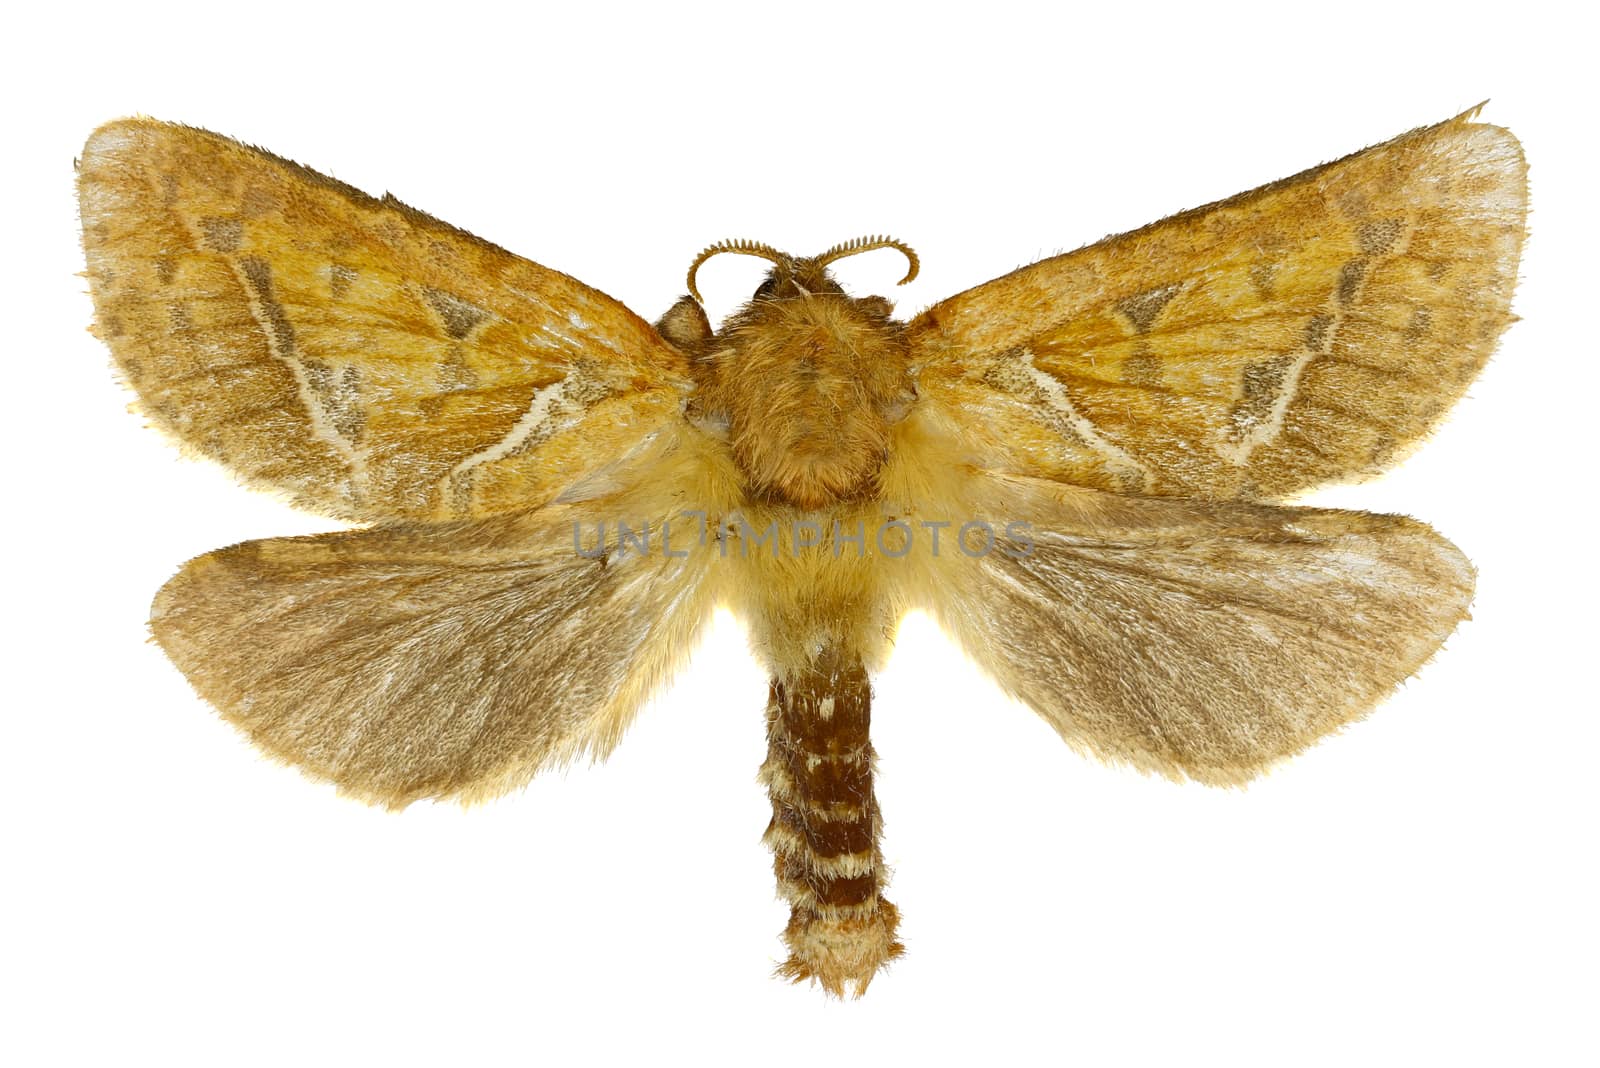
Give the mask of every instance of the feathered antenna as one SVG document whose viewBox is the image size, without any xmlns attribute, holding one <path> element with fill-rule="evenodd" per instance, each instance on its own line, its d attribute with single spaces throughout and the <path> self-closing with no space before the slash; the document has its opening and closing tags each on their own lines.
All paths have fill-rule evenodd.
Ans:
<svg viewBox="0 0 1600 1068">
<path fill-rule="evenodd" d="M 903 285 L 915 279 L 919 270 L 919 259 L 913 250 L 901 241 L 885 236 L 872 236 L 856 238 L 836 245 L 814 259 L 817 266 L 824 266 L 838 259 L 864 252 L 882 248 L 893 248 L 901 252 L 907 257 L 909 264 L 908 273 L 896 284 Z"/>
<path fill-rule="evenodd" d="M 768 245 L 763 243 L 739 239 L 721 241 L 706 248 L 694 261 L 688 271 L 687 280 L 689 293 L 698 302 L 704 303 L 696 284 L 696 274 L 699 267 L 707 260 L 720 253 L 733 253 L 761 257 L 780 265 L 789 261 L 789 257 Z"/>
</svg>

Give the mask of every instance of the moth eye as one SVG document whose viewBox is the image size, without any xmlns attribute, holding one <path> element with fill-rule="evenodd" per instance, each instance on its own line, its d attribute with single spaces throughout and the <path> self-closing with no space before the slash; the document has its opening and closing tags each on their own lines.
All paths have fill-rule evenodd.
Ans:
<svg viewBox="0 0 1600 1068">
<path fill-rule="evenodd" d="M 752 299 L 763 299 L 772 297 L 776 293 L 778 286 L 778 279 L 774 276 L 768 276 L 755 291 Z"/>
</svg>

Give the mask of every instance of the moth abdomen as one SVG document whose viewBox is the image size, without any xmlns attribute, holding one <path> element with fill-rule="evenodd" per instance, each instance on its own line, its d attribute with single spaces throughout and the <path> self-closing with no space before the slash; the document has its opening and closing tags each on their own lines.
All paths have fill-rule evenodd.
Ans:
<svg viewBox="0 0 1600 1068">
<path fill-rule="evenodd" d="M 870 683 L 859 658 L 829 647 L 811 663 L 772 680 L 767 713 L 769 752 L 761 774 L 772 800 L 773 816 L 763 840 L 774 850 L 779 893 L 792 907 L 791 918 L 784 935 L 791 955 L 778 972 L 795 981 L 811 978 L 841 997 L 848 982 L 859 996 L 879 968 L 904 952 L 895 935 L 899 913 L 881 894 L 885 876 L 880 848 L 881 820 L 873 788 L 874 753 L 870 743 Z"/>
</svg>

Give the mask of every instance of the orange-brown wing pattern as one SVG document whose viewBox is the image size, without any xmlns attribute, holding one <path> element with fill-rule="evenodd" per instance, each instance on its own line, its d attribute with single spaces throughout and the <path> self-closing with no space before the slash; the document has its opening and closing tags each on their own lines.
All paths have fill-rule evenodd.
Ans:
<svg viewBox="0 0 1600 1068">
<path fill-rule="evenodd" d="M 1214 498 L 1279 498 L 1325 482 L 1373 474 L 1426 434 L 1480 370 L 1505 326 L 1526 225 L 1526 166 L 1517 140 L 1505 129 L 1470 121 L 1472 112 L 1253 191 L 1013 272 L 935 305 L 909 324 L 919 388 L 928 402 L 946 407 L 968 431 L 976 465 L 1115 491 Z"/>
<path fill-rule="evenodd" d="M 398 808 L 421 798 L 486 799 L 523 785 L 540 769 L 587 754 L 602 758 L 615 745 L 641 705 L 682 660 L 712 610 L 706 579 L 715 551 L 702 545 L 680 558 L 623 552 L 589 558 L 574 551 L 574 507 L 555 506 L 530 513 L 443 523 L 392 523 L 366 530 L 248 542 L 193 559 L 156 595 L 151 632 L 201 695 L 264 751 L 369 802 Z"/>
<path fill-rule="evenodd" d="M 1028 523 L 1025 540 L 1008 533 L 987 554 L 929 559 L 939 581 L 903 586 L 906 602 L 927 609 L 1004 688 L 1044 717 L 1072 746 L 1109 762 L 1216 785 L 1242 783 L 1366 714 L 1423 664 L 1466 616 L 1474 585 L 1474 569 L 1460 551 L 1428 526 L 1406 517 L 1261 504 L 1102 493 L 1041 479 L 980 475 L 970 480 L 977 492 L 989 491 L 992 511 Z"/>
<path fill-rule="evenodd" d="M 91 135 L 79 165 L 80 210 L 97 326 L 149 418 L 189 448 L 225 464 L 252 485 L 280 490 L 308 509 L 353 521 L 479 516 L 534 508 L 633 449 L 680 408 L 685 370 L 681 355 L 623 305 L 561 273 L 531 263 L 388 198 L 376 199 L 290 162 L 202 130 L 138 119 L 110 123 Z"/>
</svg>

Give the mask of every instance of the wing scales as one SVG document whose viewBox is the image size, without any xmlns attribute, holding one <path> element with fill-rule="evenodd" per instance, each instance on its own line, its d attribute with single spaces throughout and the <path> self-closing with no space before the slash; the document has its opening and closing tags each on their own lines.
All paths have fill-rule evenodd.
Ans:
<svg viewBox="0 0 1600 1068">
<path fill-rule="evenodd" d="M 287 492 L 302 506 L 350 520 L 479 516 L 538 507 L 591 472 L 599 458 L 624 456 L 680 410 L 686 371 L 682 356 L 621 304 L 565 275 L 512 255 L 388 198 L 378 200 L 285 160 L 203 131 L 142 119 L 107 124 L 90 137 L 80 164 L 80 200 L 97 326 L 150 419 L 190 448 L 222 462 L 253 484 Z"/>
<path fill-rule="evenodd" d="M 920 390 L 930 401 L 963 413 L 981 466 L 1114 491 L 1211 498 L 1278 498 L 1330 481 L 1369 476 L 1421 439 L 1464 391 L 1511 320 L 1509 304 L 1526 223 L 1526 165 L 1511 134 L 1463 115 L 1268 186 L 1019 270 L 931 307 L 909 325 Z"/>
<path fill-rule="evenodd" d="M 1455 547 L 1421 523 L 1399 516 L 1242 504 L 1115 496 L 1031 480 L 996 481 L 993 514 L 1028 519 L 1029 537 L 1001 541 L 994 552 L 950 565 L 919 594 L 940 621 L 1004 687 L 1050 722 L 1071 745 L 1110 762 L 1213 784 L 1241 783 L 1371 710 L 1434 653 L 1466 613 L 1473 589 L 1473 568 Z"/>
<path fill-rule="evenodd" d="M 652 690 L 671 676 L 709 614 L 706 552 L 687 559 L 633 553 L 588 558 L 574 551 L 575 513 L 558 508 L 524 515 L 431 524 L 397 524 L 361 531 L 250 542 L 193 559 L 158 593 L 152 612 L 152 633 L 200 694 L 265 752 L 364 800 L 396 808 L 422 798 L 486 799 L 523 784 L 540 769 L 584 754 L 606 756 Z"/>
</svg>

